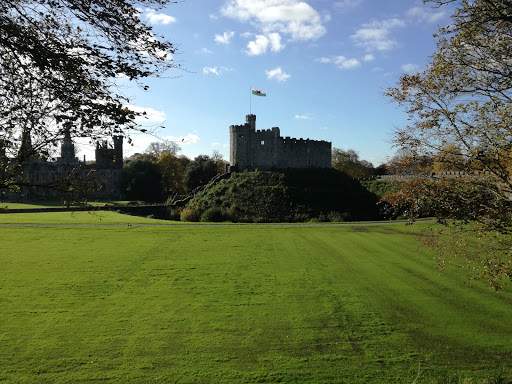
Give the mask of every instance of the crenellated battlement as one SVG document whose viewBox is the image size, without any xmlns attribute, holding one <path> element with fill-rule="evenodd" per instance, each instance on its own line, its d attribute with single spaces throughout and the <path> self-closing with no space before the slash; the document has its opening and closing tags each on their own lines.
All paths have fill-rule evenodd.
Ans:
<svg viewBox="0 0 512 384">
<path fill-rule="evenodd" d="M 326 141 L 300 138 L 280 137 L 280 128 L 276 127 L 269 129 L 256 130 L 256 115 L 247 115 L 245 124 L 230 126 L 231 151 L 230 152 L 231 164 L 234 169 L 273 169 L 296 168 L 331 168 L 331 143 Z"/>
<path fill-rule="evenodd" d="M 288 144 L 292 144 L 305 143 L 314 144 L 331 145 L 331 143 L 323 140 L 317 140 L 306 138 L 308 139 L 301 138 L 281 137 L 282 142 Z"/>
</svg>

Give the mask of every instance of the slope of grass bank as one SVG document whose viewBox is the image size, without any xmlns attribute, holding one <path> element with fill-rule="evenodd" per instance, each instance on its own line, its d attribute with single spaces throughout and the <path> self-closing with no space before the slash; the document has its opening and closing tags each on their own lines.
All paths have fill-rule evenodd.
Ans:
<svg viewBox="0 0 512 384">
<path fill-rule="evenodd" d="M 398 225 L 357 225 L 305 227 L 286 225 L 127 227 L 132 218 L 108 212 L 113 227 L 74 227 L 79 223 L 89 223 L 90 216 L 83 212 L 63 226 L 52 227 L 60 214 L 40 214 L 35 224 L 47 221 L 47 227 L 0 227 L 0 308 L 0 383 L 60 383 L 83 382 L 140 383 L 155 382 L 206 383 L 272 382 L 299 383 L 412 383 L 421 365 L 420 382 L 432 382 L 448 372 L 475 378 L 491 377 L 499 367 L 511 374 L 512 348 L 512 293 L 496 293 L 482 285 L 467 286 L 465 278 L 450 270 L 439 274 L 432 255 L 413 234 L 421 228 Z"/>
</svg>

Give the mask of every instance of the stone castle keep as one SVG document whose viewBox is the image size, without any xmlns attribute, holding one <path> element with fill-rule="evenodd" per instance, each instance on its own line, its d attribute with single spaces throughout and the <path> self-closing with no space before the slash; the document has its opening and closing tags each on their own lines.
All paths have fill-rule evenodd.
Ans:
<svg viewBox="0 0 512 384">
<path fill-rule="evenodd" d="M 276 127 L 266 130 L 256 130 L 256 116 L 252 114 L 246 116 L 246 124 L 230 126 L 230 162 L 233 170 L 260 169 L 312 168 L 331 168 L 332 146 L 331 142 L 305 139 L 298 139 L 280 136 L 280 129 Z"/>
</svg>

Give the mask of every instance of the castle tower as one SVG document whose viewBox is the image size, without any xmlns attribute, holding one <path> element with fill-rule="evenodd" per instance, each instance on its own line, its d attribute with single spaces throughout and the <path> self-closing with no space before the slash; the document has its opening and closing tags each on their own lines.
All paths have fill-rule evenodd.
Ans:
<svg viewBox="0 0 512 384">
<path fill-rule="evenodd" d="M 18 153 L 18 157 L 22 162 L 28 160 L 32 158 L 34 154 L 31 137 L 31 133 L 29 128 L 25 128 L 23 131 L 22 135 L 20 148 Z"/>
<path fill-rule="evenodd" d="M 75 147 L 72 141 L 70 132 L 69 128 L 66 128 L 64 132 L 64 137 L 61 146 L 61 156 L 60 161 L 64 163 L 69 164 L 76 162 L 77 160 L 75 156 Z"/>
<path fill-rule="evenodd" d="M 247 123 L 254 132 L 256 129 L 256 115 L 252 114 L 248 114 L 250 115 L 246 115 L 246 125 Z"/>
<path fill-rule="evenodd" d="M 113 156 L 113 164 L 114 168 L 122 169 L 123 165 L 123 145 L 124 137 L 122 136 L 113 136 L 114 149 Z"/>
<path fill-rule="evenodd" d="M 104 169 L 109 167 L 111 163 L 111 159 L 109 159 L 109 151 L 108 144 L 106 140 L 102 140 L 104 141 L 97 141 L 96 144 L 95 155 L 96 167 L 99 169 Z"/>
<path fill-rule="evenodd" d="M 252 167 L 252 156 L 251 158 L 253 137 L 256 131 L 256 115 L 251 114 L 246 116 L 246 123 L 243 125 L 234 125 L 230 126 L 230 164 L 233 169 L 244 169 Z"/>
</svg>

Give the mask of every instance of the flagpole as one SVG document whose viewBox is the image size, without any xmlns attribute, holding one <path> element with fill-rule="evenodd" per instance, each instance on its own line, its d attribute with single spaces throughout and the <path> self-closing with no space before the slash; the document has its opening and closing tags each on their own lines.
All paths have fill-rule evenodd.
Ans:
<svg viewBox="0 0 512 384">
<path fill-rule="evenodd" d="M 251 86 L 250 93 L 250 114 L 252 114 L 252 88 Z"/>
</svg>

